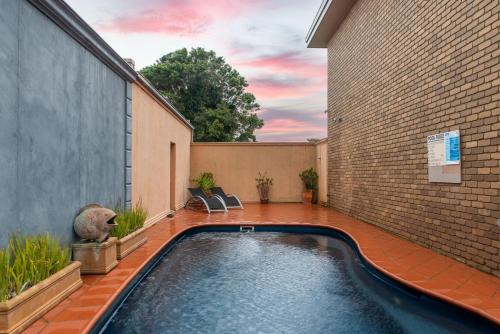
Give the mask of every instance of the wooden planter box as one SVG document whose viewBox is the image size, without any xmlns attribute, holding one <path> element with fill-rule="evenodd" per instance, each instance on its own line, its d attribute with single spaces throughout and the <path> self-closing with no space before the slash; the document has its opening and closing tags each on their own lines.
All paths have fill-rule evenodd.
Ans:
<svg viewBox="0 0 500 334">
<path fill-rule="evenodd" d="M 118 263 L 117 260 L 117 238 L 111 236 L 107 241 L 100 243 L 93 242 L 89 243 L 76 243 L 72 245 L 73 259 L 81 262 L 81 274 L 105 274 L 112 270 Z"/>
<path fill-rule="evenodd" d="M 144 227 L 122 238 L 117 241 L 117 259 L 120 260 L 122 259 L 138 248 L 145 243 L 146 243 L 147 239 L 146 232 L 147 228 Z"/>
<path fill-rule="evenodd" d="M 78 262 L 73 262 L 63 269 L 13 298 L 5 302 L 0 302 L 0 333 L 18 333 L 24 330 L 32 323 L 38 319 L 80 287 L 83 284 L 80 276 L 80 268 L 81 264 Z"/>
</svg>

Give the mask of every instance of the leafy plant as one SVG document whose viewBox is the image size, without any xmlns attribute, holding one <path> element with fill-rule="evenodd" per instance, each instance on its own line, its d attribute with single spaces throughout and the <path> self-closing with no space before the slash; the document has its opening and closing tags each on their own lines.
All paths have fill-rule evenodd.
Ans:
<svg viewBox="0 0 500 334">
<path fill-rule="evenodd" d="M 142 207 L 142 203 L 138 201 L 138 203 L 130 208 L 126 208 L 122 206 L 115 207 L 114 210 L 117 215 L 114 221 L 118 224 L 110 232 L 110 236 L 120 239 L 126 236 L 143 227 L 148 215 L 147 210 Z"/>
<path fill-rule="evenodd" d="M 299 176 L 304 184 L 306 190 L 316 190 L 318 187 L 318 175 L 314 169 L 310 167 L 310 169 L 305 170 L 300 173 Z"/>
<path fill-rule="evenodd" d="M 257 187 L 261 201 L 268 201 L 269 197 L 269 190 L 273 183 L 273 178 L 267 177 L 266 173 L 262 174 L 260 171 L 259 174 L 257 178 L 255 179 L 257 183 Z"/>
<path fill-rule="evenodd" d="M 61 246 L 58 240 L 48 235 L 25 236 L 19 235 L 14 235 L 10 238 L 8 246 L 4 249 L 0 249 L 0 301 L 5 301 L 12 298 L 34 285 L 54 274 L 68 265 L 70 261 L 70 251 L 68 247 Z"/>
<path fill-rule="evenodd" d="M 210 195 L 210 189 L 214 187 L 216 185 L 214 177 L 212 173 L 210 172 L 204 172 L 198 176 L 194 181 L 207 195 Z"/>
</svg>

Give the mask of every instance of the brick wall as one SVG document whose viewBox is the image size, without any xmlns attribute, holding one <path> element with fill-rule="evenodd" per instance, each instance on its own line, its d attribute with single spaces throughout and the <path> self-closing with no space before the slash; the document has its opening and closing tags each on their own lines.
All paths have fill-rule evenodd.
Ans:
<svg viewBox="0 0 500 334">
<path fill-rule="evenodd" d="M 500 4 L 498 0 L 474 1 L 440 0 L 419 1 L 359 0 L 328 44 L 329 79 L 328 88 L 329 111 L 328 134 L 330 206 L 494 275 L 500 276 L 500 227 L 496 224 L 500 216 L 500 149 L 500 83 L 499 16 Z M 426 136 L 455 129 L 461 131 L 462 184 L 428 183 Z"/>
</svg>

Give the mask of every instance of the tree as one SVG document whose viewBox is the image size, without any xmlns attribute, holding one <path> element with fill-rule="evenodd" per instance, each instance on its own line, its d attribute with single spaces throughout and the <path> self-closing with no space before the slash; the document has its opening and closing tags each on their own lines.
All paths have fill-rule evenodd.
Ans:
<svg viewBox="0 0 500 334">
<path fill-rule="evenodd" d="M 245 91 L 248 84 L 244 77 L 225 62 L 224 58 L 218 57 L 214 51 L 207 51 L 202 48 L 194 48 L 189 51 L 184 48 L 163 56 L 154 64 L 144 68 L 139 72 L 157 88 L 160 93 L 169 99 L 174 105 L 195 127 L 194 136 L 194 141 L 255 141 L 254 131 L 263 127 L 263 121 L 256 114 L 260 107 L 253 94 Z"/>
</svg>

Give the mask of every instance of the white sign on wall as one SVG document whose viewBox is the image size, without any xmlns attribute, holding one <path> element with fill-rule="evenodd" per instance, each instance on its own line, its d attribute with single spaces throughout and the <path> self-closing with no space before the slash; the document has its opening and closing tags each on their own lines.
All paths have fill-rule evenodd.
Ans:
<svg viewBox="0 0 500 334">
<path fill-rule="evenodd" d="M 460 142 L 459 131 L 457 130 L 455 131 L 447 132 L 429 136 L 427 137 L 428 157 L 428 166 L 443 166 L 456 164 L 460 164 Z"/>
<path fill-rule="evenodd" d="M 461 183 L 460 152 L 460 135 L 458 130 L 446 132 L 428 136 L 427 140 L 429 179 L 430 182 L 436 182 Z"/>
</svg>

